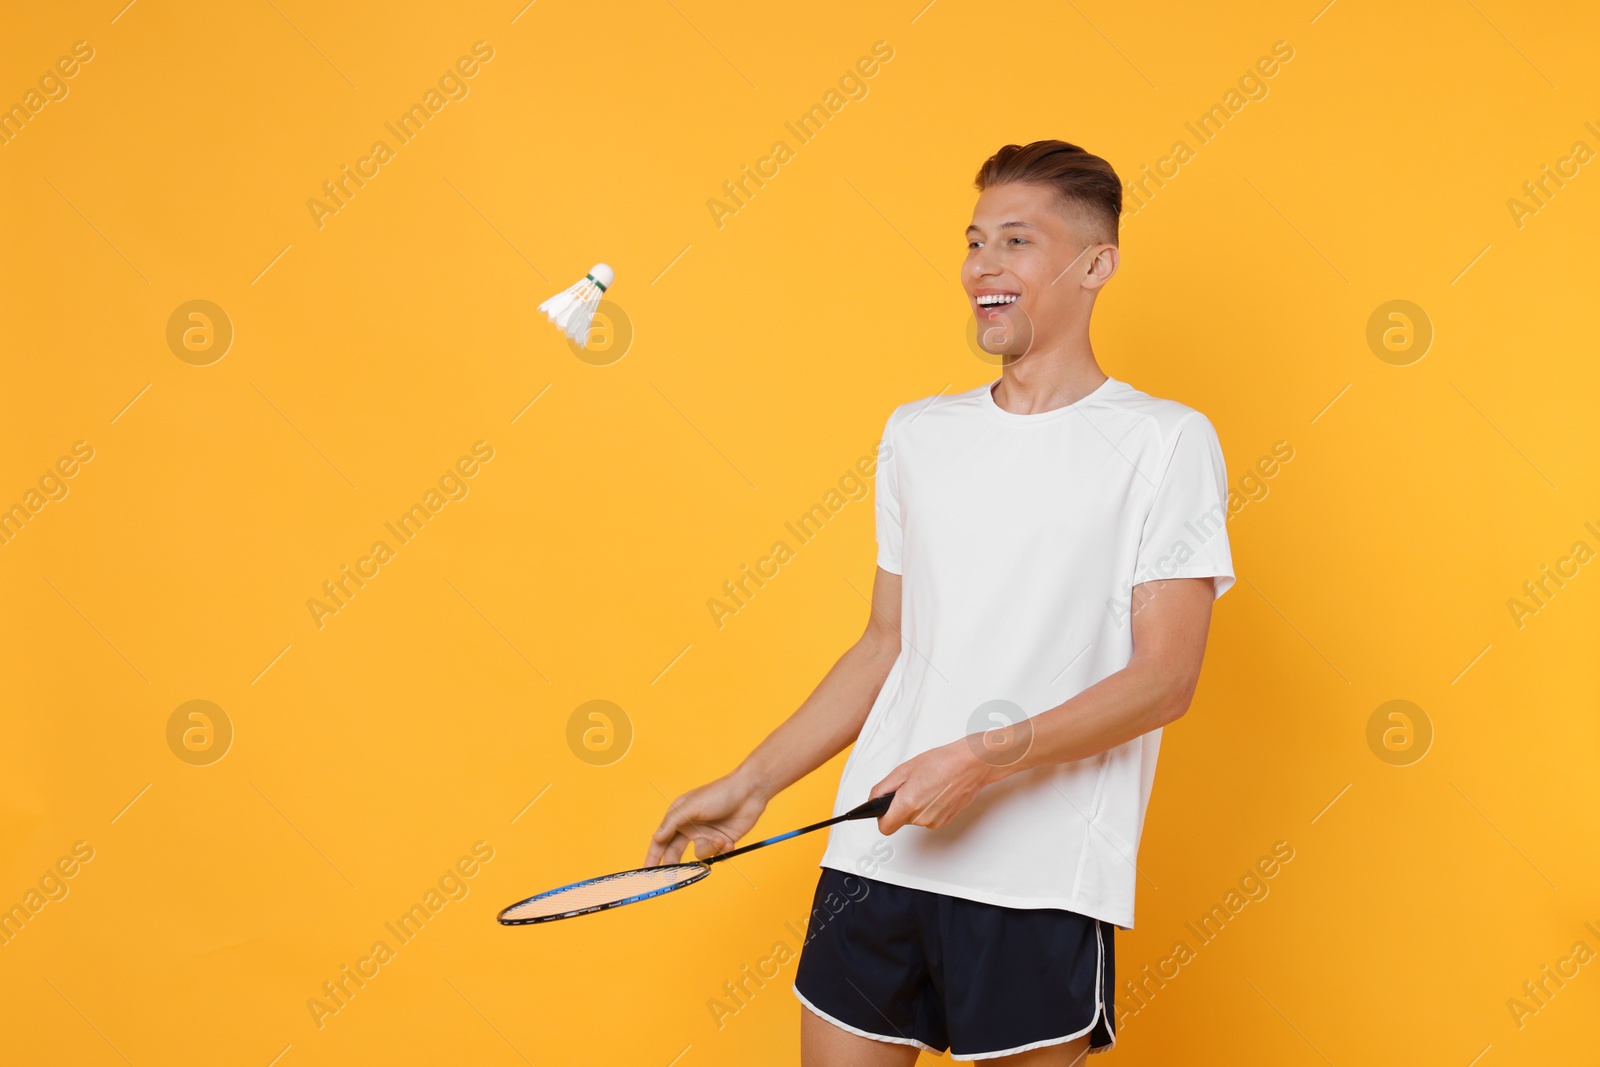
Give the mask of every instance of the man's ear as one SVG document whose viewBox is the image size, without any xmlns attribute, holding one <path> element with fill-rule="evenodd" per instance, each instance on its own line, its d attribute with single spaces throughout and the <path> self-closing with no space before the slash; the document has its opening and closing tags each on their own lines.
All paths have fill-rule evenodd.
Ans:
<svg viewBox="0 0 1600 1067">
<path fill-rule="evenodd" d="M 1115 273 L 1120 263 L 1120 254 L 1116 245 L 1104 244 L 1095 247 L 1082 276 L 1082 286 L 1095 291 L 1108 282 Z"/>
</svg>

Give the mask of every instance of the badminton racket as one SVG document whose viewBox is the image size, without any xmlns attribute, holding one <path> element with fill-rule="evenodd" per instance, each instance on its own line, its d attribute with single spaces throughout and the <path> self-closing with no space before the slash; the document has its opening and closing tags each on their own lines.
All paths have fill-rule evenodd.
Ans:
<svg viewBox="0 0 1600 1067">
<path fill-rule="evenodd" d="M 891 792 L 874 798 L 844 814 L 701 860 L 635 869 L 584 880 L 543 892 L 503 909 L 497 917 L 499 923 L 507 926 L 536 924 L 588 914 L 657 897 L 700 881 L 709 875 L 713 864 L 845 821 L 879 817 L 888 811 L 895 794 Z"/>
</svg>

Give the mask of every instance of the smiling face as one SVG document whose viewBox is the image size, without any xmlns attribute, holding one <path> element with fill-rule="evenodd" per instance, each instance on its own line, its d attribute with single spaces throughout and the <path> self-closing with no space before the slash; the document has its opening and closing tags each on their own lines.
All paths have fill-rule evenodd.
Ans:
<svg viewBox="0 0 1600 1067">
<path fill-rule="evenodd" d="M 1087 328 L 1087 317 L 1097 292 L 1116 268 L 1116 246 L 1094 243 L 1081 233 L 1085 227 L 1064 217 L 1054 189 L 1045 185 L 1011 182 L 991 186 L 980 193 L 967 234 L 968 250 L 962 269 L 962 282 L 978 324 L 978 341 L 985 351 L 1005 357 L 1007 365 L 1033 350 L 1049 347 Z"/>
</svg>

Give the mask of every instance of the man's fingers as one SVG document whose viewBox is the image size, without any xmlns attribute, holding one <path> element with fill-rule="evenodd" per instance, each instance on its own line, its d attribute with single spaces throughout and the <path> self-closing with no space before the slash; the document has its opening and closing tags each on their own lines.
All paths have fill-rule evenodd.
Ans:
<svg viewBox="0 0 1600 1067">
<path fill-rule="evenodd" d="M 909 803 L 905 798 L 897 793 L 888 810 L 878 818 L 879 831 L 886 836 L 893 834 L 907 823 L 907 810 Z"/>
<path fill-rule="evenodd" d="M 693 816 L 683 808 L 683 798 L 673 801 L 659 828 L 652 836 L 653 841 L 660 844 L 670 842 L 686 823 L 693 823 Z"/>
<path fill-rule="evenodd" d="M 913 824 L 929 828 L 936 828 L 945 821 L 939 813 L 946 809 L 939 803 L 954 783 L 948 781 L 934 798 L 921 806 L 910 820 Z"/>
<path fill-rule="evenodd" d="M 663 838 L 659 832 L 652 836 L 652 842 L 647 853 L 645 866 L 655 866 L 661 863 L 671 861 L 667 858 L 674 843 L 673 834 Z"/>
<path fill-rule="evenodd" d="M 933 828 L 941 824 L 942 820 L 937 815 L 939 800 L 945 795 L 943 790 L 930 801 L 917 805 L 908 792 L 898 789 L 889 810 L 878 819 L 880 832 L 887 836 L 908 825 L 912 825 Z"/>
<path fill-rule="evenodd" d="M 703 860 L 729 850 L 731 844 L 725 836 L 714 834 L 697 836 L 694 838 L 696 859 Z"/>
<path fill-rule="evenodd" d="M 662 846 L 658 858 L 658 864 L 674 864 L 679 862 L 689 842 L 689 838 L 678 832 L 669 842 Z"/>
<path fill-rule="evenodd" d="M 693 821 L 682 809 L 683 798 L 673 801 L 660 826 L 651 836 L 651 844 L 647 854 L 646 866 L 654 866 L 666 862 L 675 862 L 686 846 L 688 840 L 679 832 L 684 823 Z"/>
</svg>

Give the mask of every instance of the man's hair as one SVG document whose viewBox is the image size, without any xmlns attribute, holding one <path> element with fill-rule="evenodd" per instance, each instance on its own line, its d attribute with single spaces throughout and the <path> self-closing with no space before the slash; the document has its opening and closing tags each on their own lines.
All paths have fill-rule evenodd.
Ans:
<svg viewBox="0 0 1600 1067">
<path fill-rule="evenodd" d="M 979 191 L 1004 183 L 1025 183 L 1045 186 L 1054 190 L 1063 215 L 1071 222 L 1083 227 L 1083 236 L 1095 243 L 1117 244 L 1119 219 L 1122 208 L 1122 185 L 1112 166 L 1105 160 L 1078 146 L 1058 140 L 1041 140 L 1023 146 L 1008 144 L 1000 149 L 983 164 L 974 183 Z"/>
</svg>

